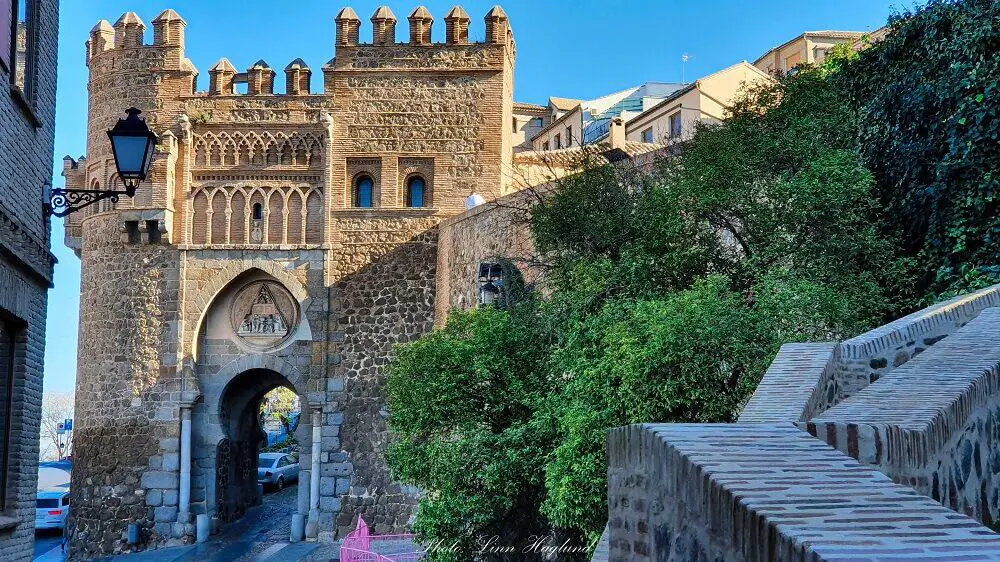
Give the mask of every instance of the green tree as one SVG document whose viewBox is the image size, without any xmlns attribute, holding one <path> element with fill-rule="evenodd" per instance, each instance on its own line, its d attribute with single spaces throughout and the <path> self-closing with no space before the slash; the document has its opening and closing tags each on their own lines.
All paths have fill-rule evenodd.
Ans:
<svg viewBox="0 0 1000 562">
<path fill-rule="evenodd" d="M 585 165 L 585 172 L 567 178 L 532 210 L 531 225 L 537 247 L 549 262 L 547 292 L 505 310 L 485 309 L 451 315 L 445 328 L 401 348 L 390 369 L 389 392 L 395 442 L 389 462 L 398 477 L 427 490 L 414 525 L 423 540 L 460 540 L 462 560 L 473 558 L 478 537 L 496 534 L 516 543 L 531 534 L 552 534 L 584 541 L 597 537 L 607 517 L 605 436 L 609 428 L 637 422 L 732 422 L 782 342 L 846 338 L 878 323 L 897 308 L 893 297 L 905 280 L 893 237 L 878 228 L 882 211 L 873 193 L 874 180 L 853 148 L 856 116 L 828 67 L 803 70 L 782 83 L 747 91 L 726 122 L 701 128 L 679 154 L 646 175 L 626 166 Z"/>
<path fill-rule="evenodd" d="M 885 225 L 890 232 L 903 231 L 902 246 L 906 254 L 915 260 L 915 296 L 922 304 L 1000 281 L 1000 164 L 1000 56 L 1000 0 L 931 0 L 925 7 L 896 15 L 884 40 L 864 51 L 835 75 L 859 115 L 856 142 L 863 161 L 876 177 L 879 199 L 887 210 Z"/>
<path fill-rule="evenodd" d="M 389 370 L 388 385 L 391 425 L 396 437 L 389 450 L 389 461 L 395 477 L 424 489 L 414 529 L 425 544 L 443 548 L 430 552 L 431 560 L 469 560 L 492 537 L 507 545 L 524 543 L 531 535 L 548 531 L 538 511 L 543 492 L 543 466 L 554 437 L 553 426 L 538 415 L 542 401 L 555 390 L 545 368 L 547 335 L 539 329 L 536 304 L 530 300 L 517 304 L 512 311 L 489 308 L 452 314 L 446 327 L 401 348 Z M 520 552 L 497 559 L 522 560 Z"/>
</svg>

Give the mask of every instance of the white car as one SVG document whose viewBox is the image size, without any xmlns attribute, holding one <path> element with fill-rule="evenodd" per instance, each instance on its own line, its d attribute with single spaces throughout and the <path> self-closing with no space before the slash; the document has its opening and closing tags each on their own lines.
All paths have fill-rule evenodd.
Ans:
<svg viewBox="0 0 1000 562">
<path fill-rule="evenodd" d="M 299 463 L 292 455 L 283 453 L 262 453 L 259 455 L 258 468 L 258 483 L 268 486 L 273 486 L 279 490 L 283 489 L 288 483 L 297 481 L 299 476 Z"/>
<path fill-rule="evenodd" d="M 38 487 L 36 499 L 35 529 L 63 529 L 70 509 L 70 473 L 60 467 L 43 465 L 39 467 L 38 480 Z"/>
<path fill-rule="evenodd" d="M 36 498 L 36 506 L 35 529 L 63 529 L 70 510 L 69 501 L 70 503 L 69 489 L 58 489 L 38 490 Z"/>
</svg>

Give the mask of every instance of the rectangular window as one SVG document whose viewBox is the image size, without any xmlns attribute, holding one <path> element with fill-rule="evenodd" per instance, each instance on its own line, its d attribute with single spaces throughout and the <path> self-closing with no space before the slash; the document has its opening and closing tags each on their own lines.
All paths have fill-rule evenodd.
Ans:
<svg viewBox="0 0 1000 562">
<path fill-rule="evenodd" d="M 13 33 L 13 37 L 8 39 L 10 46 L 10 53 L 9 58 L 10 70 L 13 74 L 11 84 L 19 90 L 25 101 L 33 105 L 34 98 L 33 61 L 35 31 L 34 26 L 34 8 L 37 0 L 9 0 L 13 7 L 10 11 L 14 18 L 14 25 L 10 26 L 8 33 Z M 6 49 L 8 44 L 6 40 L 0 47 L 0 49 Z M 0 9 L 4 9 L 6 14 L 6 5 L 0 5 Z M 0 19 L 0 25 L 5 23 Z"/>
<path fill-rule="evenodd" d="M 669 137 L 672 139 L 677 139 L 681 137 L 682 133 L 682 125 L 681 112 L 679 111 L 669 116 Z"/>
<path fill-rule="evenodd" d="M 14 7 L 13 0 L 0 0 L 0 65 L 4 71 L 8 72 L 12 69 L 11 61 L 11 57 L 14 50 L 14 46 L 12 41 L 13 17 L 13 13 Z"/>
<path fill-rule="evenodd" d="M 566 130 L 566 146 L 571 148 L 573 141 L 572 127 L 567 127 Z"/>
<path fill-rule="evenodd" d="M 547 141 L 543 143 L 542 149 L 546 151 L 549 150 L 550 150 L 550 143 Z"/>
<path fill-rule="evenodd" d="M 10 452 L 12 420 L 12 398 L 15 374 L 15 363 L 18 332 L 10 322 L 0 319 L 0 510 L 8 508 L 7 494 L 9 483 L 11 456 Z"/>
<path fill-rule="evenodd" d="M 556 134 L 554 140 L 555 148 L 558 149 L 562 148 L 561 134 Z"/>
<path fill-rule="evenodd" d="M 126 233 L 128 243 L 132 244 L 136 244 L 140 242 L 141 238 L 139 230 L 139 225 L 138 221 L 124 221 L 124 229 Z"/>
<path fill-rule="evenodd" d="M 642 131 L 641 136 L 642 134 L 642 142 L 647 143 L 653 143 L 653 128 L 649 127 Z"/>
<path fill-rule="evenodd" d="M 530 120 L 529 125 L 532 127 L 538 128 L 542 128 L 543 126 L 543 118 L 539 117 L 535 117 Z"/>
</svg>

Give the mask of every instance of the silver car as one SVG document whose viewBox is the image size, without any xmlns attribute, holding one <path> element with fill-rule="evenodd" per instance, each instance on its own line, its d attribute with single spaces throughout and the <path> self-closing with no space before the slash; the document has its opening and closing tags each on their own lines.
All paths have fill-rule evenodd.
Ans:
<svg viewBox="0 0 1000 562">
<path fill-rule="evenodd" d="M 268 486 L 273 486 L 280 490 L 284 488 L 289 483 L 298 481 L 300 465 L 297 460 L 289 454 L 283 453 L 260 453 L 258 463 L 258 483 Z"/>
</svg>

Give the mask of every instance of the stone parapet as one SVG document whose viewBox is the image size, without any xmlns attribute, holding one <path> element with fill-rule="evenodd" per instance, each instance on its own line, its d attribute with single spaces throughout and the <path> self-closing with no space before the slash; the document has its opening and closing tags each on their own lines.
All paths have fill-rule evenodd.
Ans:
<svg viewBox="0 0 1000 562">
<path fill-rule="evenodd" d="M 835 447 L 866 464 L 877 467 L 897 481 L 909 484 L 922 493 L 991 525 L 1000 517 L 996 498 L 1000 493 L 1000 443 L 995 443 L 995 436 L 1000 434 L 1000 308 L 988 308 L 957 332 L 821 415 L 800 426 Z"/>
<path fill-rule="evenodd" d="M 958 330 L 988 307 L 1000 305 L 1000 284 L 934 305 L 848 340 L 837 343 L 792 343 L 782 347 L 739 417 L 739 422 L 804 422 L 857 393 L 881 377 L 886 375 Z"/>
<path fill-rule="evenodd" d="M 825 404 L 833 403 L 838 393 L 835 374 L 838 356 L 838 345 L 832 343 L 792 343 L 783 345 L 739 417 L 739 423 L 806 421 Z"/>
<path fill-rule="evenodd" d="M 841 382 L 842 393 L 845 398 L 890 372 L 967 323 L 978 315 L 983 309 L 1000 305 L 1000 285 L 995 285 L 978 291 L 962 295 L 916 312 L 841 343 L 841 364 L 837 375 Z"/>
<path fill-rule="evenodd" d="M 832 448 L 789 424 L 671 424 L 663 425 L 635 425 L 612 430 L 609 437 L 609 560 L 656 561 L 722 560 L 740 562 L 919 560 L 1000 560 L 1000 537 L 971 519 L 950 510 Z"/>
</svg>

